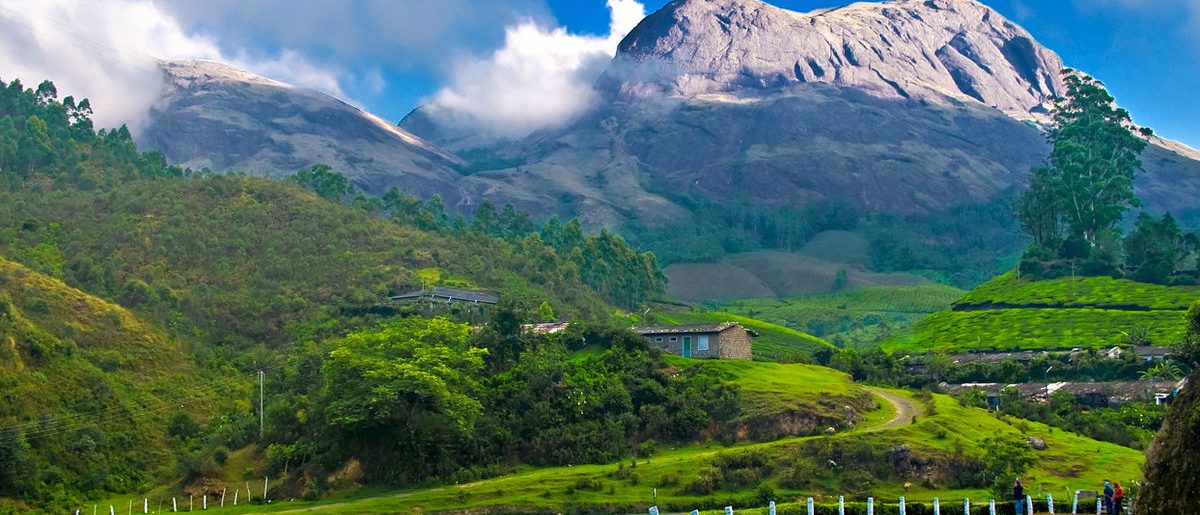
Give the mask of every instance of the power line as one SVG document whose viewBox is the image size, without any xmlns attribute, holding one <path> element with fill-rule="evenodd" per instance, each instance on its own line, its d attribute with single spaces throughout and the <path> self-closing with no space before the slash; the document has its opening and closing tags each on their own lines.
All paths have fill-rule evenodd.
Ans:
<svg viewBox="0 0 1200 515">
<path fill-rule="evenodd" d="M 45 418 L 41 420 L 0 427 L 0 431 L 12 430 L 12 433 L 0 438 L 0 443 L 9 444 L 24 438 L 26 441 L 74 432 L 89 426 L 102 426 L 125 420 L 143 420 L 152 414 L 173 409 L 181 402 L 191 403 L 199 400 L 188 394 L 245 383 L 248 377 L 241 375 L 236 375 L 218 379 L 183 389 L 166 398 L 158 397 L 159 405 L 138 407 L 116 406 L 79 414 L 69 414 Z M 282 367 L 281 363 L 261 369 L 258 373 L 265 378 L 265 372 Z M 262 402 L 260 393 L 260 418 L 262 418 Z M 260 430 L 264 425 L 260 419 Z"/>
</svg>

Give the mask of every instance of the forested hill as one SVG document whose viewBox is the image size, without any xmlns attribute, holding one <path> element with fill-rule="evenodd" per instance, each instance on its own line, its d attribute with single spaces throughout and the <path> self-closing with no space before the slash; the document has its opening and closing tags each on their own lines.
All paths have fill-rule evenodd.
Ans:
<svg viewBox="0 0 1200 515">
<path fill-rule="evenodd" d="M 166 165 L 159 153 L 138 154 L 126 129 L 92 132 L 87 101 L 57 100 L 52 83 L 26 90 L 16 81 L 6 87 L 0 105 L 0 185 L 0 250 L 11 258 L 87 291 L 122 303 L 180 331 L 187 331 L 207 340 L 270 343 L 282 337 L 287 327 L 335 307 L 361 307 L 375 304 L 390 294 L 440 283 L 498 291 L 510 298 L 538 303 L 544 300 L 562 316 L 605 317 L 611 303 L 630 309 L 662 289 L 662 278 L 651 256 L 634 252 L 619 238 L 606 233 L 584 236 L 577 223 L 552 223 L 540 229 L 510 209 L 468 222 L 445 214 L 437 197 L 424 202 L 395 190 L 379 200 L 356 197 L 325 166 L 306 170 L 298 181 L 287 182 L 190 172 Z"/>
<path fill-rule="evenodd" d="M 633 308 L 660 293 L 664 282 L 652 255 L 639 253 L 611 234 L 584 235 L 576 221 L 535 226 L 522 212 L 485 205 L 471 221 L 447 215 L 437 197 L 423 201 L 395 190 L 382 198 L 366 198 L 345 187 L 345 179 L 326 167 L 314 166 L 288 181 L 194 172 L 167 165 L 160 153 L 139 153 L 127 129 L 93 130 L 88 101 L 59 97 L 50 82 L 29 90 L 16 81 L 0 87 L 0 256 L 6 257 L 0 326 L 6 399 L 0 407 L 0 499 L 23 499 L 33 506 L 65 510 L 78 500 L 104 492 L 139 492 L 167 477 L 196 478 L 215 451 L 246 444 L 257 429 L 248 394 L 255 370 L 280 366 L 302 341 L 308 344 L 372 324 L 396 308 L 385 303 L 386 296 L 435 284 L 500 292 L 507 309 L 561 319 L 608 319 L 619 307 Z M 128 405 L 157 405 L 191 383 L 205 385 L 222 379 L 237 394 L 142 416 L 139 435 L 126 435 L 107 423 L 131 420 Z M 57 436 L 88 445 L 78 449 L 40 437 L 45 421 L 62 418 L 91 421 Z M 16 400 L 28 388 L 56 390 L 42 404 Z M 131 329 L 147 336 L 112 336 L 112 331 Z M 137 457 L 114 449 L 145 448 Z"/>
</svg>

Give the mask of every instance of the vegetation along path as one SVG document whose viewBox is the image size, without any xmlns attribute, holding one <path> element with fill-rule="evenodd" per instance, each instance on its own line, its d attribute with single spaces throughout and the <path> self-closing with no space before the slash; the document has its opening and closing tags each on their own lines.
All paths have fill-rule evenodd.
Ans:
<svg viewBox="0 0 1200 515">
<path fill-rule="evenodd" d="M 916 417 L 922 416 L 923 410 L 915 401 L 887 391 L 876 388 L 868 388 L 873 394 L 885 400 L 894 406 L 896 414 L 892 419 L 881 425 L 869 428 L 875 430 L 889 429 L 901 427 L 912 424 Z"/>
</svg>

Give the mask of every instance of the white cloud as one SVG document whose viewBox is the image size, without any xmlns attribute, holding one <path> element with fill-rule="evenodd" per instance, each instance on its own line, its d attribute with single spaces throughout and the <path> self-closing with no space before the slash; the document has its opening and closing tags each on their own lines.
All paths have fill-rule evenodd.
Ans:
<svg viewBox="0 0 1200 515">
<path fill-rule="evenodd" d="M 155 60 L 193 58 L 223 61 L 275 79 L 318 89 L 341 96 L 337 72 L 316 66 L 296 52 L 285 49 L 274 55 L 255 54 L 242 50 L 228 56 L 211 36 L 187 32 L 176 19 L 151 2 L 142 0 L 41 0 L 34 2 L 0 0 L 0 79 L 7 81 L 18 78 L 29 87 L 45 79 L 53 81 L 61 95 L 91 98 L 98 127 L 110 127 L 127 123 L 135 132 L 144 122 L 149 109 L 159 98 L 163 80 Z"/>
<path fill-rule="evenodd" d="M 613 56 L 620 41 L 645 15 L 644 6 L 635 0 L 607 0 L 611 15 L 610 30 L 608 36 L 593 36 L 570 34 L 562 27 L 548 28 L 528 19 L 506 29 L 504 45 L 486 57 L 469 57 L 458 60 L 449 77 L 449 83 L 436 94 L 431 106 L 435 115 L 442 119 L 471 124 L 476 129 L 497 136 L 520 136 L 541 128 L 563 124 L 587 110 L 596 98 L 592 83 Z"/>
</svg>

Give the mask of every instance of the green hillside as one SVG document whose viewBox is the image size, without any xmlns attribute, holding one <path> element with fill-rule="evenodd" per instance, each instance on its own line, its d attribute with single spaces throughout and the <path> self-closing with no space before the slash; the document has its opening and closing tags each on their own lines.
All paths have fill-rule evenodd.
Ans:
<svg viewBox="0 0 1200 515">
<path fill-rule="evenodd" d="M 64 508 L 74 501 L 74 492 L 138 492 L 159 481 L 163 473 L 172 473 L 174 448 L 167 422 L 185 412 L 204 422 L 217 410 L 213 401 L 220 397 L 248 398 L 238 387 L 243 378 L 226 367 L 200 371 L 189 358 L 185 347 L 143 322 L 124 309 L 0 257 L 0 390 L 0 472 L 0 497 L 17 495 Z"/>
<path fill-rule="evenodd" d="M 218 477 L 255 477 L 280 454 L 275 442 L 292 443 L 306 420 L 319 429 L 310 439 L 329 448 L 343 436 L 325 427 L 321 366 L 331 350 L 325 343 L 397 315 L 420 321 L 438 315 L 485 321 L 478 308 L 392 305 L 387 295 L 439 284 L 500 292 L 505 313 L 585 320 L 603 320 L 661 291 L 661 278 L 652 256 L 634 251 L 612 234 L 586 235 L 575 221 L 539 227 L 511 208 L 470 220 L 446 214 L 439 198 L 420 200 L 396 191 L 377 199 L 355 195 L 337 174 L 315 166 L 289 182 L 183 170 L 166 165 L 160 153 L 139 153 L 127 129 L 94 131 L 85 101 L 60 100 L 49 81 L 31 90 L 14 81 L 0 88 L 0 138 L 19 143 L 0 147 L 0 252 L 5 258 L 0 289 L 0 458 L 0 510 L 63 512 L 108 493 L 200 491 Z M 257 407 L 250 402 L 253 373 L 264 369 L 275 389 L 267 416 L 281 419 L 279 434 L 258 436 Z M 287 470 L 291 456 L 313 451 L 287 449 L 279 468 Z"/>
<path fill-rule="evenodd" d="M 810 495 L 827 504 L 840 495 L 860 502 L 870 494 L 881 500 L 903 495 L 913 502 L 969 497 L 980 501 L 994 496 L 979 475 L 988 464 L 982 441 L 1023 442 L 1026 435 L 1045 439 L 1046 451 L 1020 450 L 1034 461 L 1022 477 L 1026 483 L 1056 494 L 1060 501 L 1068 490 L 1091 488 L 1105 479 L 1126 480 L 1139 477 L 1143 455 L 1137 451 L 1080 437 L 1036 423 L 1000 418 L 976 408 L 964 408 L 951 398 L 935 394 L 916 424 L 892 429 L 878 429 L 879 419 L 851 432 L 729 447 L 702 445 L 664 450 L 647 459 L 602 465 L 578 465 L 570 467 L 523 468 L 501 477 L 462 484 L 391 492 L 372 490 L 315 504 L 285 502 L 260 511 L 312 510 L 325 513 L 368 513 L 457 510 L 469 509 L 471 513 L 532 513 L 547 509 L 595 513 L 643 512 L 653 502 L 652 489 L 657 491 L 657 504 L 665 510 L 683 512 L 694 508 L 717 510 L 728 504 L 742 509 L 765 504 L 764 495 L 784 502 Z"/>
<path fill-rule="evenodd" d="M 1015 306 L 1072 307 L 1118 308 L 1154 310 L 1186 310 L 1191 305 L 1200 301 L 1200 286 L 1167 286 L 1106 277 L 1068 277 L 1046 280 L 1018 280 L 1016 275 L 1010 272 L 989 281 L 969 292 L 955 302 L 955 306 L 961 309 L 999 304 Z"/>
<path fill-rule="evenodd" d="M 750 439 L 763 440 L 792 435 L 814 433 L 831 426 L 839 428 L 849 427 L 847 407 L 852 408 L 855 421 L 862 420 L 864 414 L 878 410 L 876 401 L 863 386 L 853 383 L 848 374 L 825 367 L 809 365 L 707 360 L 693 360 L 671 356 L 669 362 L 681 367 L 698 367 L 717 372 L 739 386 L 741 395 L 741 418 L 733 424 Z"/>
<path fill-rule="evenodd" d="M 1162 286 L 1106 277 L 1064 278 L 1036 281 L 1018 280 L 1011 272 L 987 282 L 955 302 L 953 310 L 936 313 L 915 324 L 911 333 L 891 337 L 880 345 L 888 352 L 919 352 L 933 350 L 952 352 L 976 351 L 1084 348 L 1135 344 L 1174 345 L 1182 341 L 1187 329 L 1186 312 L 1188 306 L 1200 300 L 1200 286 Z"/>
<path fill-rule="evenodd" d="M 818 350 L 832 347 L 829 343 L 821 339 L 797 330 L 756 319 L 719 311 L 697 311 L 693 312 L 668 312 L 657 314 L 656 319 L 659 323 L 670 324 L 691 324 L 718 323 L 730 321 L 736 322 L 760 335 L 752 340 L 752 351 L 754 359 L 760 361 L 775 361 L 790 355 L 799 354 L 809 355 Z"/>
<path fill-rule="evenodd" d="M 733 301 L 719 305 L 722 310 L 784 326 L 809 333 L 840 346 L 855 348 L 871 346 L 893 335 L 904 334 L 912 325 L 930 314 L 949 309 L 952 303 L 963 295 L 963 291 L 946 285 L 932 283 L 920 285 L 856 288 L 834 293 L 778 299 L 750 299 Z"/>
</svg>

